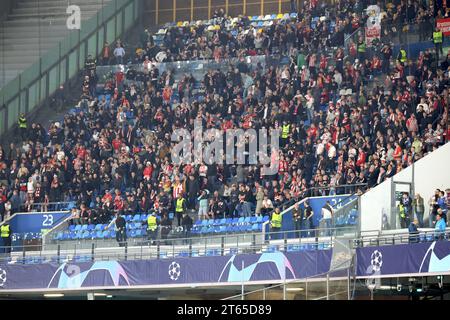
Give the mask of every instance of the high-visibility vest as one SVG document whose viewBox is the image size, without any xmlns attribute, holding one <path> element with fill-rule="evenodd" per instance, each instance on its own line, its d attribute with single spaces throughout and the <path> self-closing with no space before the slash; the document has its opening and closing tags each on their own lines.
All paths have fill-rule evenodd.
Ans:
<svg viewBox="0 0 450 320">
<path fill-rule="evenodd" d="M 147 229 L 151 231 L 155 231 L 157 228 L 157 220 L 155 216 L 151 215 L 150 215 L 147 220 L 148 227 Z"/>
<path fill-rule="evenodd" d="M 401 49 L 400 52 L 401 56 L 400 58 L 400 62 L 405 63 L 407 60 L 407 54 L 405 50 L 403 49 Z"/>
<path fill-rule="evenodd" d="M 19 117 L 18 122 L 19 128 L 27 128 L 27 122 L 26 118 Z"/>
<path fill-rule="evenodd" d="M 406 217 L 405 210 L 404 206 L 400 204 L 399 207 L 399 213 L 401 218 L 405 218 Z"/>
<path fill-rule="evenodd" d="M 442 43 L 442 38 L 443 36 L 442 31 L 438 31 L 440 32 L 433 32 L 433 41 L 435 44 L 438 43 Z"/>
<path fill-rule="evenodd" d="M 273 228 L 281 228 L 281 224 L 282 220 L 281 213 L 275 213 L 275 211 L 272 215 L 271 223 Z"/>
<path fill-rule="evenodd" d="M 366 44 L 363 42 L 359 44 L 358 45 L 357 51 L 360 52 L 365 52 L 366 50 Z"/>
<path fill-rule="evenodd" d="M 284 139 L 288 138 L 290 127 L 290 126 L 288 123 L 287 125 L 283 125 L 282 128 L 282 138 Z"/>
<path fill-rule="evenodd" d="M 185 200 L 184 198 L 180 198 L 182 199 L 177 199 L 176 206 L 176 212 L 183 212 L 183 204 Z"/>
<path fill-rule="evenodd" d="M 0 229 L 0 234 L 2 238 L 5 238 L 9 237 L 10 233 L 10 229 L 9 225 L 2 225 Z"/>
</svg>

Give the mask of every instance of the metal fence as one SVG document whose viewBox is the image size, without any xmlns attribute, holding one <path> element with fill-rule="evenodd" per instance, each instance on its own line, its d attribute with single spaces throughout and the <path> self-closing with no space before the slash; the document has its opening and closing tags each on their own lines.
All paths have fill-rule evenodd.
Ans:
<svg viewBox="0 0 450 320">
<path fill-rule="evenodd" d="M 269 286 L 259 289 L 246 292 L 243 283 L 241 294 L 221 299 L 224 300 L 312 300 L 350 300 L 352 297 L 352 280 L 354 280 L 354 268 L 353 259 L 344 262 L 326 272 L 301 279 L 283 279 L 282 283 Z"/>
<path fill-rule="evenodd" d="M 289 238 L 290 233 L 298 234 L 298 231 L 273 232 L 269 233 L 269 240 L 265 240 L 260 233 L 251 232 L 247 233 L 227 234 L 205 237 L 173 238 L 149 240 L 142 238 L 132 238 L 125 241 L 119 242 L 114 239 L 104 240 L 94 240 L 90 239 L 74 241 L 55 241 L 54 243 L 42 245 L 39 241 L 33 244 L 7 247 L 0 247 L 0 253 L 3 253 L 3 261 L 18 263 L 28 263 L 64 261 L 79 261 L 85 259 L 89 261 L 100 260 L 116 260 L 159 259 L 175 257 L 219 256 L 237 254 L 271 252 L 288 252 L 308 250 L 326 250 L 331 248 L 336 238 L 344 235 L 356 238 L 354 230 L 347 228 L 331 228 L 327 230 L 315 229 L 307 230 L 312 236 L 308 238 Z M 326 233 L 330 236 L 320 236 Z"/>
</svg>

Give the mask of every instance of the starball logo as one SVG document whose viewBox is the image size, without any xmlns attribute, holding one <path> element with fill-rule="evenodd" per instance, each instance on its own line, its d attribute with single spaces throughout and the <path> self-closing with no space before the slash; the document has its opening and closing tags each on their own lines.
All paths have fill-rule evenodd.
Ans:
<svg viewBox="0 0 450 320">
<path fill-rule="evenodd" d="M 213 164 L 242 165 L 262 165 L 261 171 L 261 175 L 273 175 L 278 172 L 279 164 L 279 143 L 280 131 L 277 129 L 270 129 L 270 131 L 264 128 L 258 130 L 252 129 L 229 129 L 225 131 L 213 128 L 203 131 L 202 125 L 202 121 L 198 119 L 194 121 L 194 126 L 193 135 L 188 129 L 177 129 L 172 133 L 171 140 L 176 143 L 171 152 L 171 157 L 172 161 L 175 165 L 188 164 L 199 164 L 203 163 L 209 165 Z M 270 135 L 270 144 L 268 142 Z"/>
</svg>

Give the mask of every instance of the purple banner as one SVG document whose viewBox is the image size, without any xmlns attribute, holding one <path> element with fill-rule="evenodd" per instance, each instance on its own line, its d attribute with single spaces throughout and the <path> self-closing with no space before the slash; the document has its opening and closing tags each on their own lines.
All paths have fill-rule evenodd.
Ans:
<svg viewBox="0 0 450 320">
<path fill-rule="evenodd" d="M 359 248 L 356 250 L 357 256 L 357 276 L 386 275 L 394 274 L 438 272 L 450 272 L 450 242 L 446 241 L 438 241 L 434 242 L 409 244 L 400 245 L 378 246 Z"/>
<path fill-rule="evenodd" d="M 330 268 L 331 256 L 331 250 L 319 250 L 293 253 L 286 253 L 282 252 L 210 257 L 180 258 L 157 260 L 109 261 L 103 261 L 84 263 L 66 263 L 59 265 L 48 263 L 37 265 L 27 265 L 9 264 L 0 266 L 0 290 L 17 289 L 36 289 L 55 288 L 66 289 L 88 287 L 108 287 L 148 285 L 232 282 L 273 280 L 302 278 L 326 272 Z"/>
</svg>

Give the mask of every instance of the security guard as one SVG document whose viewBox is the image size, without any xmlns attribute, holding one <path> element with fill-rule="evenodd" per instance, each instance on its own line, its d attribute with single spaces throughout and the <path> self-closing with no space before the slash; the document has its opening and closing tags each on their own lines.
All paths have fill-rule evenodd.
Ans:
<svg viewBox="0 0 450 320">
<path fill-rule="evenodd" d="M 359 41 L 358 42 L 357 49 L 359 60 L 362 62 L 366 61 L 365 60 L 366 44 L 363 38 L 364 37 L 360 37 Z"/>
<path fill-rule="evenodd" d="M 405 47 L 401 47 L 401 48 L 398 54 L 397 59 L 402 65 L 405 65 L 407 61 L 407 53 L 405 49 L 403 48 Z"/>
<path fill-rule="evenodd" d="M 20 132 L 20 133 L 22 140 L 25 140 L 27 136 L 27 120 L 24 113 L 21 113 L 18 120 L 18 124 Z"/>
<path fill-rule="evenodd" d="M 183 198 L 181 194 L 179 194 L 175 204 L 175 211 L 178 223 L 178 226 L 181 226 L 181 222 L 183 213 L 186 211 L 186 202 L 184 198 Z"/>
<path fill-rule="evenodd" d="M 157 233 L 158 223 L 155 212 L 153 212 L 148 216 L 147 221 L 148 240 L 150 241 L 153 240 L 152 244 L 153 242 L 153 245 L 156 239 L 157 235 Z"/>
<path fill-rule="evenodd" d="M 282 146 L 284 147 L 286 144 L 289 136 L 290 130 L 290 124 L 287 124 L 286 121 L 284 121 L 282 127 L 282 136 L 281 134 L 282 141 Z"/>
<path fill-rule="evenodd" d="M 8 254 L 11 252 L 11 236 L 12 232 L 10 228 L 9 222 L 5 222 L 0 228 L 0 235 L 2 239 L 3 242 L 4 252 Z"/>
<path fill-rule="evenodd" d="M 443 40 L 443 34 L 438 27 L 434 33 L 433 31 L 433 42 L 435 46 L 436 52 L 437 62 L 439 62 L 439 54 L 443 54 L 442 44 Z"/>
<path fill-rule="evenodd" d="M 273 213 L 272 212 L 271 222 L 270 220 L 271 228 L 271 232 L 278 232 L 281 230 L 282 222 L 282 218 L 281 213 L 279 208 L 277 207 Z M 273 239 L 279 239 L 280 237 L 279 233 L 271 236 L 273 236 L 272 240 Z"/>
</svg>

